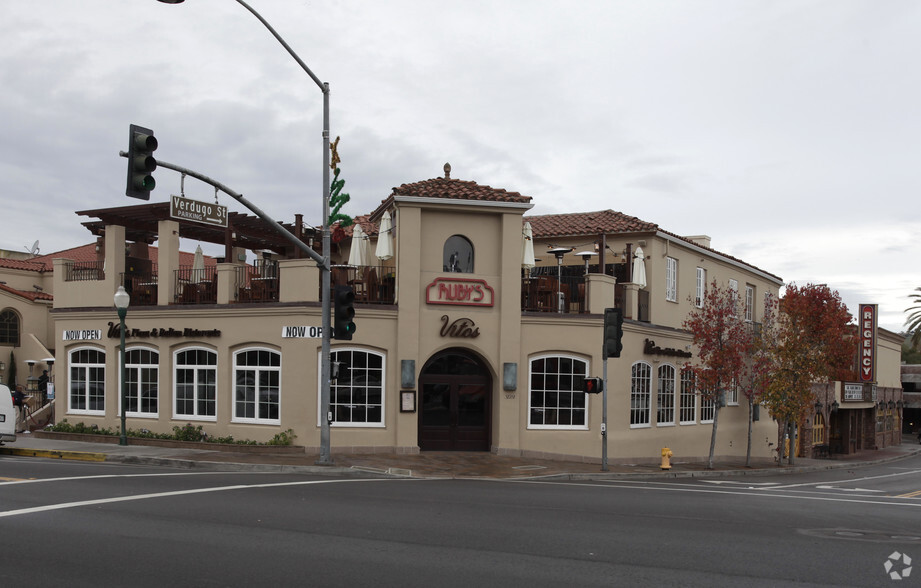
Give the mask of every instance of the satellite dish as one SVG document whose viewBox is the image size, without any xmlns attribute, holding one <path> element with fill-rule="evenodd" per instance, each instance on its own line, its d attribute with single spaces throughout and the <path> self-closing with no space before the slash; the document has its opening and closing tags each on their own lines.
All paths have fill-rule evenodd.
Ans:
<svg viewBox="0 0 921 588">
<path fill-rule="evenodd" d="M 33 244 L 29 250 L 29 254 L 32 256 L 36 256 L 39 252 L 39 242 L 37 239 Z"/>
</svg>

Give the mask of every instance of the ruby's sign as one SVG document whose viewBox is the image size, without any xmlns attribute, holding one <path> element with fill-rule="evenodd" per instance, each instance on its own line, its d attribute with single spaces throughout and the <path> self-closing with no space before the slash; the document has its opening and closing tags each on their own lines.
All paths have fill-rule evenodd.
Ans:
<svg viewBox="0 0 921 588">
<path fill-rule="evenodd" d="M 875 361 L 877 326 L 877 304 L 860 304 L 858 317 L 859 337 L 859 381 L 864 382 L 875 382 Z"/>
<path fill-rule="evenodd" d="M 494 306 L 494 291 L 486 281 L 478 279 L 448 278 L 436 278 L 426 289 L 426 304 L 436 304 L 470 306 Z"/>
</svg>

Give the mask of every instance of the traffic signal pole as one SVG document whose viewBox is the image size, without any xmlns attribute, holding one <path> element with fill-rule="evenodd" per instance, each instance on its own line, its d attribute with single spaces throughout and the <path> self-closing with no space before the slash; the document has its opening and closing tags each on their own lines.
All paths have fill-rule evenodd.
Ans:
<svg viewBox="0 0 921 588">
<path fill-rule="evenodd" d="M 601 429 L 602 437 L 602 464 L 601 471 L 608 471 L 607 442 L 607 425 L 608 403 L 608 396 L 607 357 L 603 357 L 603 387 L 602 391 L 603 399 L 603 408 Z"/>
</svg>

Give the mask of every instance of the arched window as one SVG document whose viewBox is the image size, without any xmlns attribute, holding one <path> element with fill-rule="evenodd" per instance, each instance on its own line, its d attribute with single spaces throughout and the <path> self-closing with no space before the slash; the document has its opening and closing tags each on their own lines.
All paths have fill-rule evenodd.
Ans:
<svg viewBox="0 0 921 588">
<path fill-rule="evenodd" d="M 680 403 L 680 424 L 696 424 L 696 408 L 697 396 L 695 386 L 695 375 L 693 371 L 689 369 L 682 369 L 681 374 Z"/>
<path fill-rule="evenodd" d="M 582 384 L 584 377 L 588 375 L 588 363 L 580 359 L 566 356 L 542 356 L 530 361 L 529 428 L 542 429 L 587 429 L 587 394 L 583 392 Z"/>
<path fill-rule="evenodd" d="M 445 241 L 443 252 L 443 272 L 470 273 L 474 273 L 474 251 L 472 243 L 465 237 L 461 235 L 453 235 Z"/>
<path fill-rule="evenodd" d="M 651 368 L 650 364 L 641 361 L 633 364 L 631 378 L 630 417 L 630 427 L 648 427 L 650 424 L 650 418 L 651 408 L 650 404 L 651 388 Z"/>
<path fill-rule="evenodd" d="M 83 414 L 105 414 L 105 351 L 89 348 L 73 349 L 69 354 L 69 366 L 70 378 L 68 412 Z"/>
<path fill-rule="evenodd" d="M 234 410 L 233 421 L 238 422 L 276 424 L 280 423 L 280 398 L 281 356 L 278 352 L 268 349 L 245 349 L 234 354 Z"/>
<path fill-rule="evenodd" d="M 657 425 L 675 425 L 675 376 L 676 372 L 675 367 L 669 364 L 664 364 L 658 367 L 658 372 L 657 415 Z"/>
<path fill-rule="evenodd" d="M 19 347 L 20 335 L 20 318 L 17 312 L 8 308 L 0 312 L 0 344 L 7 344 L 15 347 Z"/>
<path fill-rule="evenodd" d="M 133 416 L 144 416 L 148 417 L 157 416 L 158 410 L 159 352 L 153 349 L 138 347 L 127 350 L 125 358 L 126 397 L 127 403 L 127 413 Z"/>
<path fill-rule="evenodd" d="M 825 418 L 820 412 L 815 415 L 812 432 L 813 432 L 813 445 L 824 445 L 826 438 Z"/>
<path fill-rule="evenodd" d="M 174 362 L 174 377 L 175 413 L 176 417 L 206 420 L 216 420 L 217 364 L 217 354 L 209 349 L 199 348 L 188 348 L 176 352 Z"/>
</svg>

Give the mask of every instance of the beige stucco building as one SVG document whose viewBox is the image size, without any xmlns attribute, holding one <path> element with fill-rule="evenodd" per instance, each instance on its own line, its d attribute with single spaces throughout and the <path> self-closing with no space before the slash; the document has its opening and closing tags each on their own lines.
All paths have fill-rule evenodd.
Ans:
<svg viewBox="0 0 921 588">
<path fill-rule="evenodd" d="M 614 210 L 530 217 L 531 197 L 446 176 L 397 187 L 373 213 L 357 218 L 365 236 L 356 239 L 352 229 L 334 231 L 332 280 L 354 288 L 357 331 L 351 341 L 332 341 L 332 360 L 342 363 L 344 374 L 331 384 L 331 452 L 461 450 L 600 461 L 602 449 L 602 396 L 582 393 L 581 378 L 603 375 L 602 330 L 604 308 L 621 307 L 625 317 L 622 357 L 607 359 L 607 448 L 609 460 L 655 460 L 667 445 L 679 460 L 707 456 L 715 406 L 702 402 L 682 376 L 682 366 L 695 360 L 690 335 L 680 327 L 711 281 L 737 288 L 745 320 L 758 324 L 764 295 L 778 296 L 781 278 L 711 248 L 708 236 L 683 237 Z M 212 436 L 267 441 L 290 428 L 298 444 L 316 452 L 320 444 L 320 269 L 256 218 L 231 212 L 228 229 L 174 218 L 167 202 L 80 212 L 93 220 L 83 223 L 99 238 L 97 258 L 86 262 L 56 255 L 53 270 L 54 305 L 44 344 L 55 356 L 56 419 L 117 428 L 120 414 L 118 320 L 111 300 L 122 283 L 132 295 L 127 317 L 127 427 L 162 432 L 191 422 Z M 745 455 L 749 416 L 748 400 L 729 395 L 719 417 L 717 456 Z M 179 248 L 179 237 L 225 244 L 224 258 L 193 267 Z M 775 455 L 776 426 L 763 410 L 754 425 L 752 454 L 763 459 Z M 286 229 L 313 247 L 320 240 L 299 216 Z M 527 226 L 537 260 L 533 268 L 523 268 Z M 245 249 L 260 252 L 258 263 L 246 264 Z"/>
</svg>

